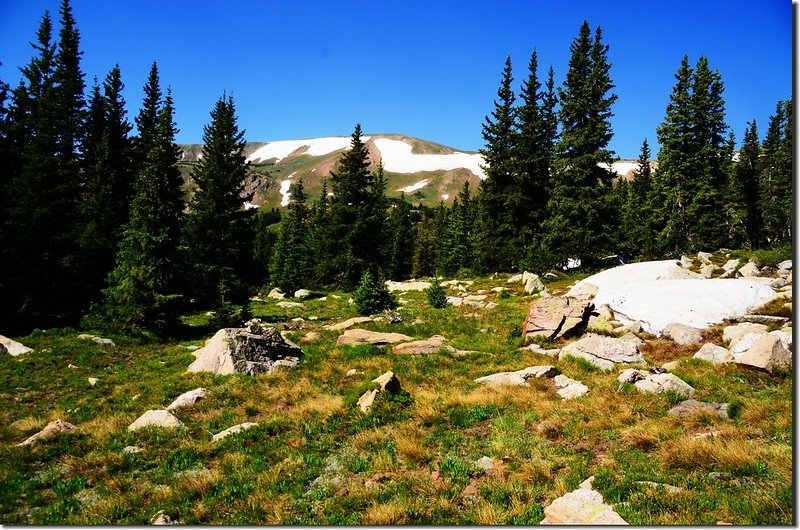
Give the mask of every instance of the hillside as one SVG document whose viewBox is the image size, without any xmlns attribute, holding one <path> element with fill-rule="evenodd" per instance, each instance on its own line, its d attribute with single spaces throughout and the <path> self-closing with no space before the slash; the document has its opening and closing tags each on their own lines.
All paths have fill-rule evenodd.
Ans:
<svg viewBox="0 0 800 530">
<path fill-rule="evenodd" d="M 467 180 L 475 191 L 480 180 L 486 178 L 483 157 L 478 153 L 460 150 L 425 140 L 398 134 L 375 134 L 362 137 L 369 150 L 372 170 L 382 161 L 388 182 L 387 194 L 391 197 L 398 197 L 402 191 L 412 203 L 433 206 L 442 201 L 449 205 Z M 302 179 L 306 190 L 312 200 L 318 199 L 322 181 L 335 168 L 339 157 L 350 145 L 350 136 L 337 136 L 298 140 L 285 140 L 269 142 L 248 142 L 245 151 L 253 171 L 247 187 L 248 194 L 253 193 L 252 204 L 268 208 L 288 205 L 290 184 Z M 183 151 L 182 166 L 187 177 L 193 165 L 202 155 L 202 145 L 181 145 Z M 621 160 L 611 166 L 623 178 L 631 178 L 637 161 Z"/>
</svg>

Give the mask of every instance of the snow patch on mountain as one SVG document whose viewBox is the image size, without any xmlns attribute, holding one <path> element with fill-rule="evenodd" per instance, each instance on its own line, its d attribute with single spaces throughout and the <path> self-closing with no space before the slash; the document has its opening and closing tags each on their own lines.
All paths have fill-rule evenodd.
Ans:
<svg viewBox="0 0 800 530">
<path fill-rule="evenodd" d="M 420 189 L 421 189 L 427 185 L 430 179 L 424 179 L 413 184 L 397 190 L 398 192 L 411 193 Z"/>
<path fill-rule="evenodd" d="M 291 193 L 289 191 L 291 184 L 291 179 L 295 174 L 294 172 L 285 179 L 286 180 L 281 181 L 279 191 L 282 197 L 281 202 L 281 206 L 288 206 L 290 198 Z"/>
<path fill-rule="evenodd" d="M 246 159 L 251 162 L 257 162 L 266 161 L 272 159 L 279 161 L 300 149 L 306 148 L 303 154 L 311 156 L 323 156 L 350 147 L 351 139 L 348 135 L 348 137 L 328 137 L 300 140 L 286 140 L 270 142 L 258 149 Z M 370 137 L 366 136 L 362 136 L 362 141 L 367 142 Z"/>
<path fill-rule="evenodd" d="M 418 154 L 412 153 L 412 145 L 403 141 L 385 138 L 378 138 L 373 142 L 380 152 L 384 169 L 389 172 L 400 173 L 414 173 L 423 171 L 450 170 L 460 168 L 466 168 L 481 179 L 485 179 L 486 175 L 481 166 L 485 162 L 480 154 L 471 154 L 460 152 L 456 152 L 449 154 Z"/>
</svg>

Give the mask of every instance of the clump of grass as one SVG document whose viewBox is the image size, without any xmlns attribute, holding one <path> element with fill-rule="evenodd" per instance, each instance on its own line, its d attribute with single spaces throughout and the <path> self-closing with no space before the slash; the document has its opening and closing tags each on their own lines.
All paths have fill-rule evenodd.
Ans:
<svg viewBox="0 0 800 530">
<path fill-rule="evenodd" d="M 767 303 L 750 312 L 754 314 L 792 318 L 792 310 L 791 306 L 787 307 L 786 303 L 791 303 L 791 298 L 778 298 Z"/>
</svg>

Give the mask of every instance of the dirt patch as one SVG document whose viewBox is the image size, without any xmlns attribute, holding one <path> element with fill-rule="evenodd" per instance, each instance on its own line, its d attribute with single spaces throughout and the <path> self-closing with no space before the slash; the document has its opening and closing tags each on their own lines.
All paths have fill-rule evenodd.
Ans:
<svg viewBox="0 0 800 530">
<path fill-rule="evenodd" d="M 646 341 L 640 346 L 640 350 L 648 363 L 656 365 L 660 365 L 669 362 L 693 356 L 699 348 L 697 344 L 691 345 L 679 345 L 668 339 L 659 338 L 654 340 Z"/>
</svg>

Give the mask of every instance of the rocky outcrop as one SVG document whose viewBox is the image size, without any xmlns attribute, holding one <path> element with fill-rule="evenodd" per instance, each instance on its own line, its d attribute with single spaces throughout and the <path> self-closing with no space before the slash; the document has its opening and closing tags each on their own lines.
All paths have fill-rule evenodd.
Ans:
<svg viewBox="0 0 800 530">
<path fill-rule="evenodd" d="M 280 367 L 292 367 L 297 365 L 303 352 L 297 345 L 282 337 L 277 329 L 253 323 L 247 328 L 223 328 L 207 341 L 204 347 L 195 351 L 196 360 L 189 366 L 188 372 L 208 371 L 216 375 L 239 373 L 253 375 L 272 372 Z"/>
<path fill-rule="evenodd" d="M 413 337 L 398 333 L 391 333 L 377 332 L 360 329 L 348 329 L 337 340 L 336 345 L 348 345 L 352 346 L 364 344 L 379 345 L 384 345 L 407 341 L 411 341 Z"/>
<path fill-rule="evenodd" d="M 393 347 L 393 353 L 400 355 L 418 355 L 433 354 L 443 350 L 455 354 L 463 354 L 467 353 L 446 344 L 446 340 L 443 336 L 435 335 L 428 339 L 409 342 L 398 344 Z"/>
<path fill-rule="evenodd" d="M 678 323 L 670 323 L 664 328 L 662 333 L 665 337 L 669 338 L 679 345 L 686 345 L 698 343 L 702 341 L 702 330 L 694 327 Z"/>
<path fill-rule="evenodd" d="M 582 338 L 562 348 L 559 354 L 559 359 L 571 356 L 585 359 L 602 370 L 612 370 L 616 364 L 646 364 L 639 347 L 643 341 L 632 335 L 616 338 L 592 334 L 588 334 Z"/>
<path fill-rule="evenodd" d="M 591 302 L 591 295 L 581 293 L 577 295 L 556 296 L 533 300 L 529 306 L 527 315 L 523 325 L 523 337 L 530 335 L 544 335 L 552 340 L 586 326 L 593 310 L 595 305 Z"/>
</svg>

